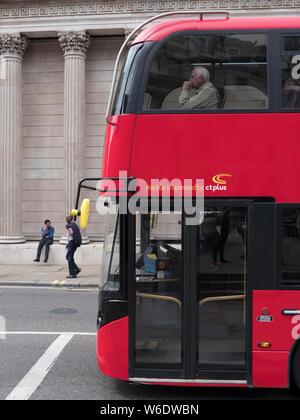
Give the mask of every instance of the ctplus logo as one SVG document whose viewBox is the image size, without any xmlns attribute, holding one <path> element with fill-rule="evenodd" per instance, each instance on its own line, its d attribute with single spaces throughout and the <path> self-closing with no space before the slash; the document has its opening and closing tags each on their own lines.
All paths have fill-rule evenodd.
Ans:
<svg viewBox="0 0 300 420">
<path fill-rule="evenodd" d="M 213 182 L 217 184 L 226 185 L 227 183 L 227 181 L 220 178 L 226 177 L 230 177 L 233 175 L 229 174 L 218 174 L 216 175 L 212 178 Z"/>
<path fill-rule="evenodd" d="M 221 178 L 228 177 L 232 177 L 232 175 L 230 174 L 218 174 L 214 176 L 213 175 L 212 181 L 215 183 L 212 185 L 206 185 L 205 188 L 206 191 L 214 191 L 212 192 L 219 191 L 226 191 L 227 189 L 227 180 Z"/>
</svg>

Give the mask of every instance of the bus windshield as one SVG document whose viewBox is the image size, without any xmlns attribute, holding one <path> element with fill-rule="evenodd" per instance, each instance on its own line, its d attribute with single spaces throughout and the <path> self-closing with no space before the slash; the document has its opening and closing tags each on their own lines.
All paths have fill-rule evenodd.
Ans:
<svg viewBox="0 0 300 420">
<path fill-rule="evenodd" d="M 126 60 L 123 65 L 120 75 L 118 85 L 115 96 L 112 112 L 113 115 L 118 115 L 126 112 L 126 107 L 128 98 L 130 93 L 135 72 L 135 58 L 137 53 L 142 46 L 142 44 L 138 44 L 131 47 L 128 53 Z"/>
<path fill-rule="evenodd" d="M 113 210 L 115 211 L 108 214 L 103 252 L 102 268 L 101 272 L 100 285 L 103 286 L 103 290 L 113 290 L 117 291 L 120 287 L 120 219 L 118 211 Z"/>
</svg>

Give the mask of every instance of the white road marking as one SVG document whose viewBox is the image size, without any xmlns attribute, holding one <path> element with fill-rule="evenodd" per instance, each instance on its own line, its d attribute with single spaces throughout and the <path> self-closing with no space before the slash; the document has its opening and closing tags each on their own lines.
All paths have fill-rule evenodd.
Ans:
<svg viewBox="0 0 300 420">
<path fill-rule="evenodd" d="M 69 333 L 65 334 L 61 334 L 49 347 L 36 363 L 19 383 L 7 397 L 6 400 L 28 400 L 31 396 L 36 390 L 42 382 L 54 364 L 60 354 L 66 346 L 71 340 L 75 334 Z"/>
</svg>

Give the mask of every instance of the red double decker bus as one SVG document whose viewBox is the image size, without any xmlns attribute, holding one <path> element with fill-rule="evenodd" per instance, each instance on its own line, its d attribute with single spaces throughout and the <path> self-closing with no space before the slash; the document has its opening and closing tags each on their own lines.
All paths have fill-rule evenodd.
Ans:
<svg viewBox="0 0 300 420">
<path fill-rule="evenodd" d="M 135 38 L 129 37 L 130 45 L 113 101 L 109 108 L 102 177 L 117 178 L 121 170 L 130 177 L 145 180 L 150 187 L 153 179 L 166 180 L 204 179 L 204 216 L 198 224 L 190 225 L 184 208 L 166 214 L 162 210 L 164 198 L 160 188 L 158 211 L 146 214 L 138 210 L 133 213 L 120 214 L 117 197 L 108 221 L 104 248 L 99 301 L 97 358 L 101 371 L 113 377 L 141 383 L 199 386 L 289 387 L 293 381 L 300 386 L 300 195 L 297 158 L 300 103 L 300 17 L 235 18 L 223 13 L 211 14 L 199 12 L 198 16 L 182 16 L 153 24 Z M 141 208 L 149 205 L 149 193 L 140 196 Z"/>
</svg>

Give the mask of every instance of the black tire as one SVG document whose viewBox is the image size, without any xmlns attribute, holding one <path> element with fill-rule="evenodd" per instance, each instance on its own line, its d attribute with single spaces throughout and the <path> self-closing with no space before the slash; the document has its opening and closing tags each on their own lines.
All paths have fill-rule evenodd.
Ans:
<svg viewBox="0 0 300 420">
<path fill-rule="evenodd" d="M 292 380 L 299 389 L 300 389 L 300 343 L 298 343 L 295 348 L 292 355 L 291 364 L 291 378 Z"/>
</svg>

